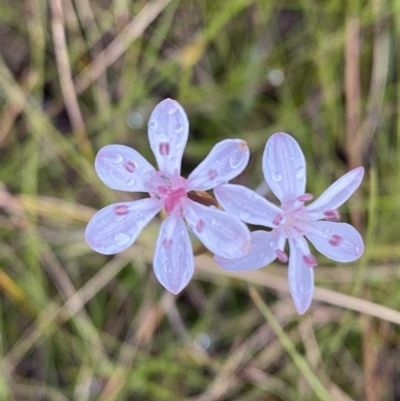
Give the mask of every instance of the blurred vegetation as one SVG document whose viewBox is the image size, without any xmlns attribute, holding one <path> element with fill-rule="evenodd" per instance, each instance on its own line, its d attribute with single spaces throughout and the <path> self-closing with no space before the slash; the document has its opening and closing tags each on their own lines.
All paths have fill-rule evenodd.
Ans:
<svg viewBox="0 0 400 401">
<path fill-rule="evenodd" d="M 0 400 L 60 400 L 89 401 L 161 400 L 223 401 L 340 400 L 392 401 L 400 399 L 400 265 L 399 205 L 400 199 L 400 2 L 396 0 L 221 0 L 136 0 L 0 0 L 0 294 Z M 343 266 L 318 256 L 315 297 L 309 312 L 299 318 L 290 299 L 285 276 L 288 267 L 276 263 L 253 273 L 230 275 L 215 266 L 209 253 L 196 256 L 196 276 L 178 298 L 166 293 L 153 276 L 151 259 L 160 220 L 152 221 L 130 250 L 110 258 L 93 252 L 83 240 L 84 227 L 94 212 L 112 202 L 138 196 L 110 190 L 97 178 L 93 166 L 94 155 L 104 144 L 129 144 L 154 163 L 147 139 L 146 121 L 155 105 L 167 96 L 178 100 L 188 113 L 191 128 L 182 168 L 187 175 L 219 140 L 233 136 L 247 140 L 252 154 L 248 168 L 236 181 L 255 189 L 262 183 L 261 156 L 266 140 L 274 131 L 290 132 L 300 144 L 308 162 L 308 191 L 318 195 L 344 172 L 362 163 L 367 169 L 361 189 L 341 210 L 343 220 L 353 222 L 366 241 L 366 253 L 360 261 Z"/>
</svg>

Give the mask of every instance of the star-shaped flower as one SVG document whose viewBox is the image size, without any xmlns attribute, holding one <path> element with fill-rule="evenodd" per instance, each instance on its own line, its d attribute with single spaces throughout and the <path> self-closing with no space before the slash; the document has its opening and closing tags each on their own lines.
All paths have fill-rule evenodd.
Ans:
<svg viewBox="0 0 400 401">
<path fill-rule="evenodd" d="M 217 255 L 214 260 L 221 268 L 231 271 L 247 271 L 257 269 L 270 263 L 276 258 L 284 263 L 289 260 L 288 280 L 293 301 L 299 314 L 303 314 L 310 306 L 314 289 L 313 267 L 317 265 L 316 259 L 311 253 L 305 237 L 314 245 L 317 250 L 332 260 L 343 262 L 353 261 L 361 256 L 364 250 L 363 240 L 358 232 L 349 224 L 333 222 L 339 219 L 338 208 L 351 196 L 361 183 L 364 173 L 363 167 L 359 167 L 347 173 L 330 186 L 318 199 L 305 207 L 304 202 L 310 201 L 314 196 L 305 192 L 306 178 L 306 166 L 304 156 L 298 144 L 290 135 L 283 133 L 276 133 L 269 138 L 264 151 L 262 168 L 267 184 L 281 202 L 280 208 L 246 187 L 230 184 L 222 185 L 214 189 L 215 196 L 226 211 L 239 216 L 245 222 L 272 228 L 271 232 L 257 231 L 251 233 L 251 251 L 244 256 L 234 260 Z M 289 258 L 284 250 L 287 239 L 289 243 L 290 253 Z"/>
<path fill-rule="evenodd" d="M 240 219 L 212 206 L 208 207 L 189 198 L 188 193 L 192 191 L 206 191 L 232 179 L 243 171 L 249 161 L 249 150 L 245 141 L 238 139 L 226 139 L 216 144 L 208 155 L 186 179 L 180 175 L 181 160 L 188 137 L 189 126 L 187 117 L 182 107 L 175 100 L 167 99 L 157 105 L 152 113 L 148 126 L 149 141 L 159 168 L 158 172 L 134 149 L 121 145 L 107 145 L 98 152 L 95 162 L 95 169 L 101 180 L 110 188 L 123 191 L 149 193 L 150 197 L 130 202 L 122 202 L 110 205 L 97 212 L 90 221 L 86 229 L 85 237 L 90 246 L 96 251 L 103 254 L 113 254 L 123 251 L 132 245 L 142 230 L 163 207 L 169 216 L 162 222 L 156 245 L 153 262 L 154 271 L 158 279 L 165 288 L 175 294 L 179 293 L 188 283 L 194 272 L 194 260 L 191 242 L 184 220 L 203 244 L 212 252 L 225 258 L 237 258 L 246 254 L 250 247 L 250 233 L 247 227 Z"/>
</svg>

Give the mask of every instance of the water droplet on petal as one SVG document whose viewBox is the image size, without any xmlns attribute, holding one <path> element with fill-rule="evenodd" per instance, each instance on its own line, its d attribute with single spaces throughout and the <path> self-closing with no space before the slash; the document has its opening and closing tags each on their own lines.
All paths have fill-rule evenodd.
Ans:
<svg viewBox="0 0 400 401">
<path fill-rule="evenodd" d="M 168 104 L 168 109 L 166 110 L 169 115 L 170 113 L 170 115 L 176 112 L 177 110 L 177 109 L 173 103 L 172 102 Z"/>
<path fill-rule="evenodd" d="M 214 219 L 212 221 L 212 225 L 215 227 L 219 227 L 221 224 L 222 223 L 218 220 Z"/>
<path fill-rule="evenodd" d="M 156 120 L 151 120 L 149 123 L 149 128 L 153 130 L 157 128 L 158 125 Z"/>
<path fill-rule="evenodd" d="M 327 228 L 325 228 L 324 231 L 327 235 L 328 234 L 331 232 L 331 229 Z"/>
<path fill-rule="evenodd" d="M 270 244 L 271 249 L 275 249 L 276 245 L 277 244 L 273 241 L 271 241 Z"/>
<path fill-rule="evenodd" d="M 249 213 L 246 211 L 241 211 L 240 214 L 240 219 L 245 220 L 249 217 Z"/>
<path fill-rule="evenodd" d="M 179 124 L 176 124 L 174 129 L 175 131 L 175 133 L 179 133 L 183 131 L 183 125 L 178 123 Z M 179 144 L 179 146 L 180 148 L 182 144 Z M 178 144 L 177 145 L 178 147 Z"/>
<path fill-rule="evenodd" d="M 123 160 L 123 158 L 120 154 L 116 153 L 107 153 L 102 157 L 108 161 L 115 163 L 121 163 Z"/>
<path fill-rule="evenodd" d="M 304 179 L 305 171 L 304 173 L 304 169 L 305 168 L 301 167 L 297 169 L 296 173 L 296 177 L 298 180 L 302 180 Z"/>
<path fill-rule="evenodd" d="M 124 246 L 130 242 L 130 236 L 124 233 L 119 233 L 115 235 L 114 240 L 118 246 Z"/>
<path fill-rule="evenodd" d="M 135 180 L 133 179 L 129 179 L 127 182 L 127 186 L 131 187 L 132 186 L 135 184 Z"/>
<path fill-rule="evenodd" d="M 278 172 L 274 172 L 273 174 L 272 172 L 272 177 L 273 181 L 278 182 L 280 182 L 282 179 L 282 174 Z"/>
<path fill-rule="evenodd" d="M 305 295 L 308 295 L 310 293 L 310 289 L 302 285 L 300 287 L 300 292 Z"/>
<path fill-rule="evenodd" d="M 231 168 L 234 169 L 240 166 L 242 159 L 241 155 L 239 154 L 235 155 L 232 155 L 229 159 L 229 163 Z"/>
<path fill-rule="evenodd" d="M 166 273 L 168 274 L 172 272 L 172 271 L 171 267 L 167 264 L 166 263 L 164 269 L 165 273 Z"/>
<path fill-rule="evenodd" d="M 138 221 L 137 219 L 136 226 L 136 227 L 140 229 L 141 228 L 144 226 L 144 220 L 140 219 Z"/>
<path fill-rule="evenodd" d="M 362 247 L 356 246 L 355 251 L 357 254 L 358 255 L 362 255 L 363 251 L 363 249 L 361 248 Z"/>
</svg>

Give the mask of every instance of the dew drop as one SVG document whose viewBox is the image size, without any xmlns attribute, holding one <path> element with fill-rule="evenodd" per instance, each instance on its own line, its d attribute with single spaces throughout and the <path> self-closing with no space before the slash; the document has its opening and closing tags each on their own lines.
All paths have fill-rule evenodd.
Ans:
<svg viewBox="0 0 400 401">
<path fill-rule="evenodd" d="M 171 115 L 175 113 L 177 110 L 177 109 L 173 103 L 168 104 L 169 107 L 168 107 L 166 111 L 167 111 L 167 113 Z"/>
<path fill-rule="evenodd" d="M 219 227 L 221 224 L 222 223 L 218 220 L 214 219 L 212 221 L 212 225 L 215 227 Z"/>
<path fill-rule="evenodd" d="M 245 220 L 249 217 L 249 213 L 246 211 L 241 211 L 240 214 L 240 218 L 241 220 Z"/>
<path fill-rule="evenodd" d="M 363 251 L 363 249 L 361 247 L 357 246 L 356 245 L 355 251 L 357 255 L 362 255 Z"/>
<path fill-rule="evenodd" d="M 130 241 L 131 237 L 128 235 L 124 233 L 119 233 L 115 235 L 114 240 L 118 246 L 123 246 L 127 245 Z"/>
<path fill-rule="evenodd" d="M 300 289 L 301 294 L 306 295 L 308 295 L 310 293 L 310 289 L 302 285 L 301 284 Z"/>
<path fill-rule="evenodd" d="M 273 181 L 278 182 L 280 182 L 282 179 L 282 174 L 278 172 L 274 172 L 273 174 L 272 172 L 272 177 Z"/>
<path fill-rule="evenodd" d="M 135 180 L 133 179 L 129 179 L 127 182 L 127 186 L 131 187 L 132 186 L 135 184 Z"/>
<path fill-rule="evenodd" d="M 269 257 L 264 257 L 263 260 L 263 264 L 266 265 L 268 264 L 270 260 Z"/>
<path fill-rule="evenodd" d="M 178 232 L 179 236 L 184 236 L 185 232 L 183 229 L 180 229 Z"/>
<path fill-rule="evenodd" d="M 231 168 L 234 169 L 240 166 L 242 158 L 241 159 L 240 155 L 232 155 L 229 159 L 229 163 Z"/>
<path fill-rule="evenodd" d="M 221 159 L 217 157 L 215 160 L 215 163 L 218 164 L 221 162 Z"/>
<path fill-rule="evenodd" d="M 277 244 L 273 241 L 271 242 L 270 243 L 270 247 L 273 249 L 275 249 L 276 245 Z"/>
<path fill-rule="evenodd" d="M 156 129 L 158 125 L 156 120 L 151 120 L 149 123 L 149 128 L 152 129 Z"/>
<path fill-rule="evenodd" d="M 303 180 L 304 178 L 304 169 L 305 168 L 301 167 L 297 169 L 296 174 L 296 178 L 299 180 Z"/>
<path fill-rule="evenodd" d="M 331 229 L 327 228 L 325 228 L 324 231 L 327 235 L 328 234 L 331 232 Z"/>
<path fill-rule="evenodd" d="M 117 164 L 122 162 L 123 160 L 123 156 L 117 153 L 108 153 L 104 155 L 103 158 L 110 162 L 117 163 Z"/>
<path fill-rule="evenodd" d="M 166 264 L 165 263 L 164 269 L 165 273 L 169 274 L 170 272 L 171 274 L 172 270 L 170 266 Z"/>
<path fill-rule="evenodd" d="M 174 129 L 175 133 L 181 133 L 183 130 L 183 125 L 178 123 L 179 124 L 176 124 Z"/>
<path fill-rule="evenodd" d="M 139 229 L 143 227 L 145 222 L 144 221 L 143 219 L 139 219 L 138 221 L 137 219 L 136 226 L 138 229 Z"/>
</svg>

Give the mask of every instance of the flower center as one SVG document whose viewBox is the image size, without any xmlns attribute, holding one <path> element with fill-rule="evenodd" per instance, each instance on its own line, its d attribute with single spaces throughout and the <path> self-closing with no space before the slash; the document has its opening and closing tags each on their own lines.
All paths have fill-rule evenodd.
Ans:
<svg viewBox="0 0 400 401">
<path fill-rule="evenodd" d="M 164 205 L 165 209 L 168 214 L 172 212 L 177 204 L 181 201 L 182 197 L 186 196 L 186 189 L 182 187 L 175 189 L 171 189 L 167 187 L 163 186 L 159 186 L 158 189 L 160 197 L 164 199 Z"/>
<path fill-rule="evenodd" d="M 171 175 L 171 176 L 161 172 L 157 172 L 152 183 L 151 182 L 153 190 L 151 192 L 152 196 L 154 196 L 163 201 L 165 210 L 169 215 L 180 202 L 183 198 L 187 196 L 187 180 L 179 175 Z"/>
</svg>

